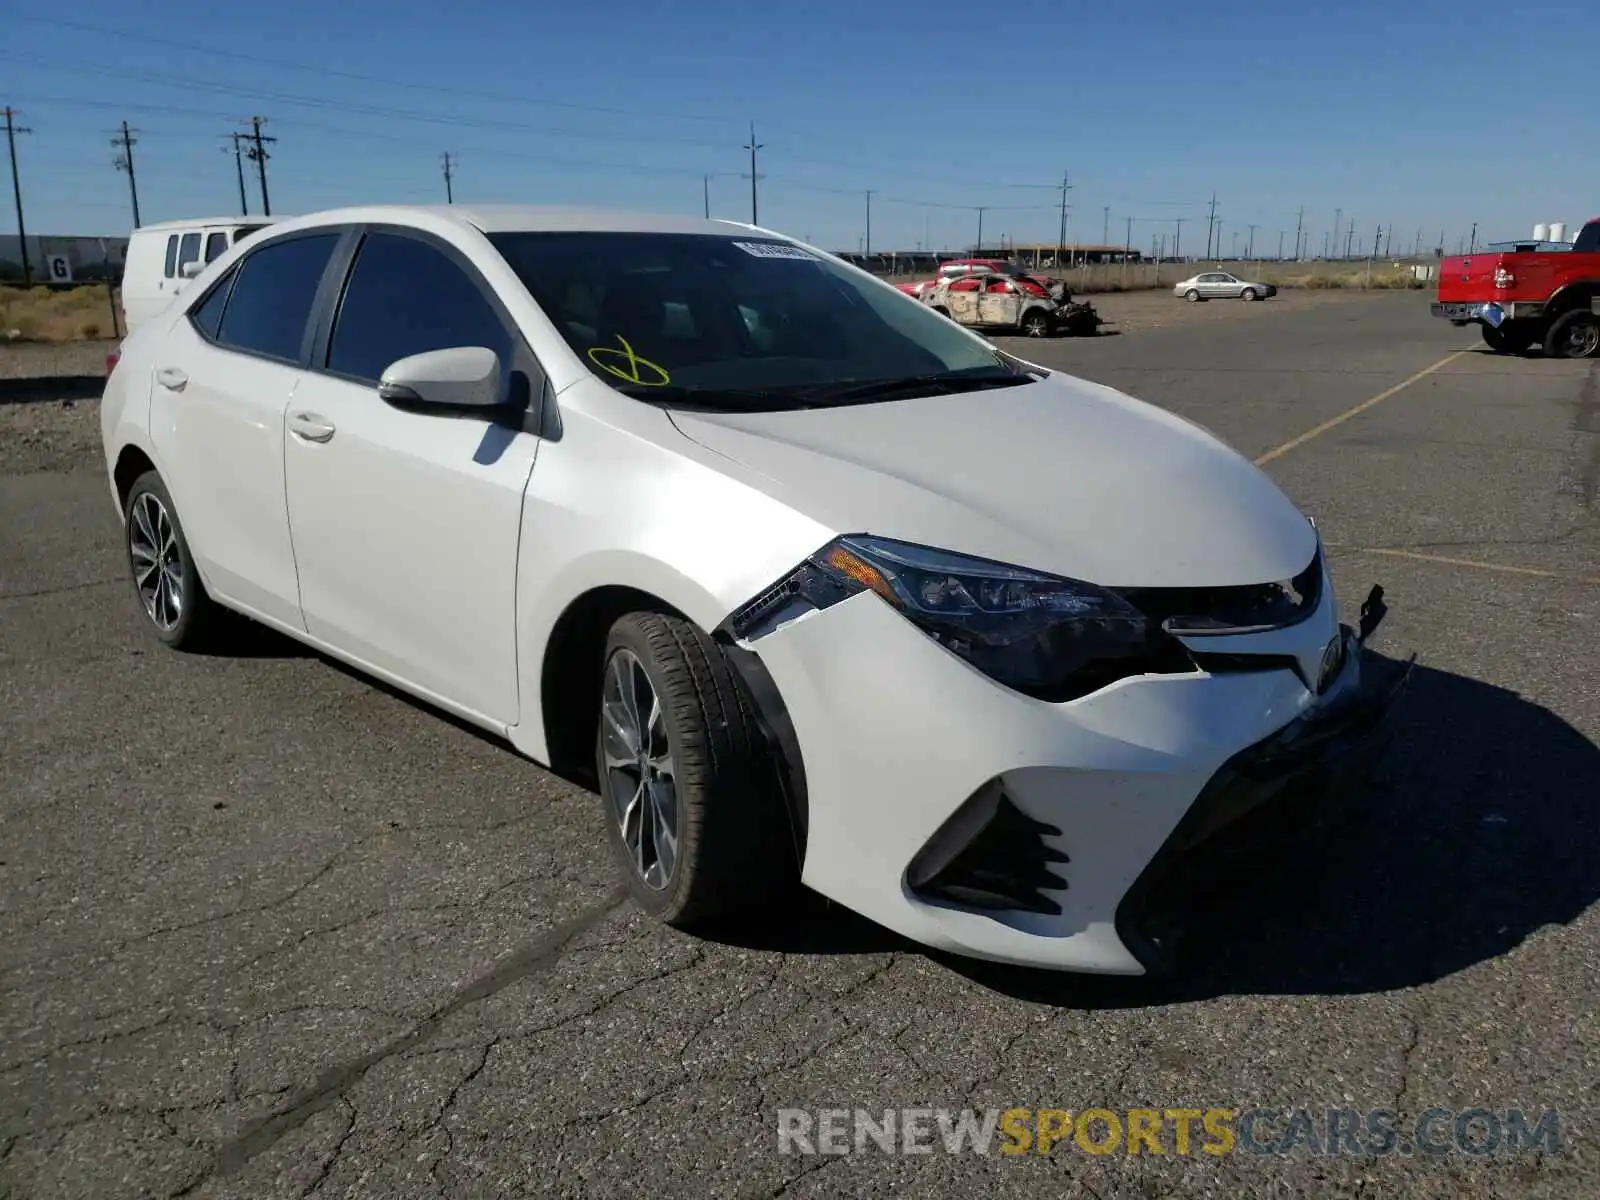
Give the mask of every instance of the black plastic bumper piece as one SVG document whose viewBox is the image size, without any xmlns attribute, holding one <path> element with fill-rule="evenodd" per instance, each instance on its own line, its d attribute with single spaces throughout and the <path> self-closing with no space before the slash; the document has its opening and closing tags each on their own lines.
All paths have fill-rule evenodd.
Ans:
<svg viewBox="0 0 1600 1200">
<path fill-rule="evenodd" d="M 1365 780 L 1393 737 L 1389 715 L 1410 677 L 1410 664 L 1390 687 L 1365 682 L 1358 691 L 1322 711 L 1298 719 L 1271 736 L 1234 756 L 1215 773 L 1189 810 L 1120 902 L 1114 919 L 1118 935 L 1149 975 L 1167 975 L 1174 970 L 1173 942 L 1193 915 L 1206 887 L 1229 874 L 1240 861 L 1287 832 L 1314 829 L 1337 811 L 1338 802 Z M 1352 644 L 1348 652 L 1359 655 L 1359 644 Z"/>
<path fill-rule="evenodd" d="M 973 796 L 929 841 L 907 869 L 907 884 L 923 899 L 960 908 L 994 911 L 1025 911 L 1057 916 L 1063 909 L 1046 892 L 1064 890 L 1069 884 L 1050 868 L 1070 861 L 1068 855 L 1044 839 L 1060 836 L 1060 829 L 1027 816 L 1013 803 L 996 780 Z"/>
</svg>

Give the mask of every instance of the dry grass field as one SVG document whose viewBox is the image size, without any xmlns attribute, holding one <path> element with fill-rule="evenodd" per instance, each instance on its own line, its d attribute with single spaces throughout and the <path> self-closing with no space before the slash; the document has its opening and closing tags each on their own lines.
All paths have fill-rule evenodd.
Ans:
<svg viewBox="0 0 1600 1200">
<path fill-rule="evenodd" d="M 119 331 L 112 328 L 113 314 L 104 284 L 91 284 L 72 288 L 37 286 L 25 289 L 18 286 L 0 286 L 0 343 L 11 341 L 62 342 L 115 337 Z M 121 319 L 119 297 L 117 321 L 120 329 Z"/>
</svg>

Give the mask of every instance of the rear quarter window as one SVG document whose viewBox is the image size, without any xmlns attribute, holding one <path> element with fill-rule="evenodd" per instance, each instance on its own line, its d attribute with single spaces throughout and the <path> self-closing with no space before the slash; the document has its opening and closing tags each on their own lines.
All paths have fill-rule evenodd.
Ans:
<svg viewBox="0 0 1600 1200">
<path fill-rule="evenodd" d="M 164 276 L 169 279 L 175 277 L 176 271 L 179 240 L 178 235 L 174 234 L 168 237 L 166 246 L 164 268 Z"/>
<path fill-rule="evenodd" d="M 226 347 L 292 362 L 299 362 L 308 322 L 324 272 L 340 235 L 336 232 L 291 238 L 259 247 L 241 263 L 215 338 Z"/>
</svg>

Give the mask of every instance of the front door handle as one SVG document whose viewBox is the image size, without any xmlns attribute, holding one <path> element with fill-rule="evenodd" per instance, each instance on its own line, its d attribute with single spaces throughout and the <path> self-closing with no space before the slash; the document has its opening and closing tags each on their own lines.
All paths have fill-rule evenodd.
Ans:
<svg viewBox="0 0 1600 1200">
<path fill-rule="evenodd" d="M 188 378 L 185 372 L 178 368 L 172 367 L 162 367 L 156 371 L 156 379 L 161 386 L 174 391 L 181 391 L 187 384 Z"/>
<path fill-rule="evenodd" d="M 292 413 L 289 418 L 291 431 L 302 440 L 320 443 L 326 443 L 333 437 L 336 430 L 334 425 L 318 414 L 302 411 Z"/>
</svg>

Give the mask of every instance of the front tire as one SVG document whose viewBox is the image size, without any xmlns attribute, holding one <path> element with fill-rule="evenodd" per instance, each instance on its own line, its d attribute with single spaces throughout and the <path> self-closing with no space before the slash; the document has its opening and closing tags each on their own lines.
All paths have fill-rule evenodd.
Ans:
<svg viewBox="0 0 1600 1200">
<path fill-rule="evenodd" d="M 170 494 L 158 473 L 152 470 L 137 477 L 125 501 L 125 547 L 135 592 L 148 623 L 158 639 L 175 650 L 193 650 L 206 644 L 221 617 L 221 611 L 205 591 Z"/>
<path fill-rule="evenodd" d="M 689 621 L 653 613 L 632 613 L 613 625 L 605 647 L 596 765 L 611 844 L 633 898 L 648 915 L 680 928 L 753 910 L 786 894 L 799 879 L 795 849 L 774 763 L 756 719 L 753 703 L 716 642 Z"/>
<path fill-rule="evenodd" d="M 1580 309 L 1562 315 L 1551 325 L 1544 339 L 1544 351 L 1547 356 L 1555 358 L 1593 358 L 1600 350 L 1600 319 L 1590 312 Z"/>
<path fill-rule="evenodd" d="M 1050 332 L 1050 322 L 1048 317 L 1043 311 L 1035 310 L 1024 315 L 1021 325 L 1021 329 L 1024 335 L 1033 338 L 1043 338 L 1048 336 Z"/>
<path fill-rule="evenodd" d="M 1248 302 L 1252 302 L 1258 300 L 1258 294 L 1255 289 L 1247 288 L 1241 292 L 1241 300 Z"/>
</svg>

